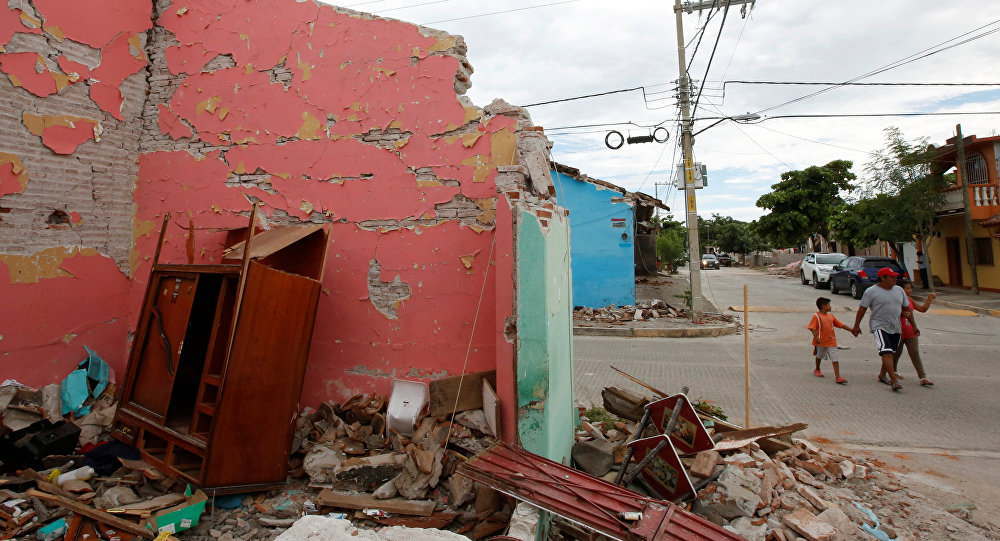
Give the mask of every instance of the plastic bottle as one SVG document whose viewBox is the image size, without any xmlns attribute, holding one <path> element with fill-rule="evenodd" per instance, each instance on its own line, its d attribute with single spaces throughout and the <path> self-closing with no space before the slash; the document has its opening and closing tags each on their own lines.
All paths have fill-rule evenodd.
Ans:
<svg viewBox="0 0 1000 541">
<path fill-rule="evenodd" d="M 69 471 L 61 475 L 57 479 L 57 483 L 60 487 L 67 481 L 74 479 L 83 480 L 88 480 L 95 474 L 95 470 L 91 467 L 85 466 L 83 467 Z"/>
</svg>

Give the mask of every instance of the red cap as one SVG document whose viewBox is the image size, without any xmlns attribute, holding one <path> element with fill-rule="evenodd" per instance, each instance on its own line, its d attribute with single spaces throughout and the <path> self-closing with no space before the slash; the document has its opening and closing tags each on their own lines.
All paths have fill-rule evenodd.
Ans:
<svg viewBox="0 0 1000 541">
<path fill-rule="evenodd" d="M 894 271 L 888 267 L 882 267 L 877 273 L 877 277 L 881 278 L 885 276 L 891 276 L 898 277 L 900 274 Z"/>
</svg>

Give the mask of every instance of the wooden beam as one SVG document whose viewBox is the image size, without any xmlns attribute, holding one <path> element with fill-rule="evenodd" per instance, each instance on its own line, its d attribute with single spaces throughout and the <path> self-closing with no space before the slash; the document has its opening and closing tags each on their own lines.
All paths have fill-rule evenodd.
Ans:
<svg viewBox="0 0 1000 541">
<path fill-rule="evenodd" d="M 352 493 L 323 489 L 316 498 L 317 503 L 321 506 L 342 508 L 359 510 L 366 509 L 379 509 L 386 512 L 427 517 L 431 516 L 434 510 L 435 502 L 431 500 L 407 500 L 399 498 L 381 500 L 368 493 Z"/>
<path fill-rule="evenodd" d="M 146 528 L 129 521 L 104 512 L 84 504 L 58 496 L 39 491 L 31 488 L 27 494 L 48 502 L 54 503 L 73 512 L 87 517 L 121 530 L 149 539 L 155 539 L 156 533 L 152 529 Z"/>
</svg>

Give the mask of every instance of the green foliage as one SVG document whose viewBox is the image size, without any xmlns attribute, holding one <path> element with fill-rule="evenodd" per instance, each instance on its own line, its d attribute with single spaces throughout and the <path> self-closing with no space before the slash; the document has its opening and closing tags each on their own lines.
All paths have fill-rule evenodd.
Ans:
<svg viewBox="0 0 1000 541">
<path fill-rule="evenodd" d="M 728 419 L 721 407 L 710 403 L 701 398 L 691 405 L 697 410 L 724 421 Z"/>
<path fill-rule="evenodd" d="M 758 207 L 770 210 L 769 214 L 761 216 L 755 230 L 774 245 L 782 247 L 792 247 L 801 245 L 814 234 L 827 236 L 829 232 L 829 218 L 845 200 L 839 194 L 843 191 L 851 191 L 856 189 L 851 182 L 857 178 L 850 170 L 852 162 L 844 160 L 835 160 L 823 166 L 813 166 L 801 171 L 788 171 L 781 175 L 781 182 L 771 186 L 773 191 L 760 197 L 756 203 Z"/>
<path fill-rule="evenodd" d="M 582 416 L 587 418 L 590 423 L 594 423 L 603 422 L 606 427 L 610 428 L 614 427 L 614 423 L 621 420 L 618 417 L 612 414 L 602 407 L 596 406 L 592 406 L 583 412 Z"/>
<path fill-rule="evenodd" d="M 886 148 L 873 152 L 871 160 L 866 164 L 860 199 L 852 204 L 842 205 L 839 214 L 831 218 L 831 228 L 840 239 L 862 247 L 880 240 L 894 244 L 899 253 L 900 244 L 912 240 L 915 235 L 920 238 L 926 249 L 936 232 L 936 210 L 943 204 L 944 196 L 941 190 L 948 184 L 943 172 L 934 162 L 936 155 L 934 147 L 926 144 L 926 138 L 906 141 L 897 127 L 886 128 Z"/>
<path fill-rule="evenodd" d="M 766 242 L 758 236 L 750 223 L 740 221 L 728 216 L 723 217 L 713 212 L 711 220 L 705 220 L 699 216 L 699 242 L 701 246 L 716 246 L 720 251 L 735 254 L 744 254 L 767 249 Z"/>
<path fill-rule="evenodd" d="M 660 223 L 661 229 L 656 240 L 656 248 L 657 256 L 662 264 L 672 273 L 676 272 L 678 268 L 684 264 L 686 260 L 685 254 L 687 230 L 683 223 L 674 221 L 671 215 L 667 215 Z"/>
</svg>

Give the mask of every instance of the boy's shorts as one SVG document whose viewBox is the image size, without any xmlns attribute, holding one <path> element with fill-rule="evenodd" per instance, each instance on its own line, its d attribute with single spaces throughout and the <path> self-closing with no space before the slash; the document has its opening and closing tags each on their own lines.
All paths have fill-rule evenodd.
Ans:
<svg viewBox="0 0 1000 541">
<path fill-rule="evenodd" d="M 873 331 L 875 337 L 878 350 L 880 355 L 894 352 L 900 344 L 901 334 L 899 333 L 889 333 L 881 329 L 877 329 Z"/>
<path fill-rule="evenodd" d="M 828 358 L 832 362 L 839 362 L 837 347 L 828 347 L 816 346 L 816 358 L 822 360 Z"/>
</svg>

